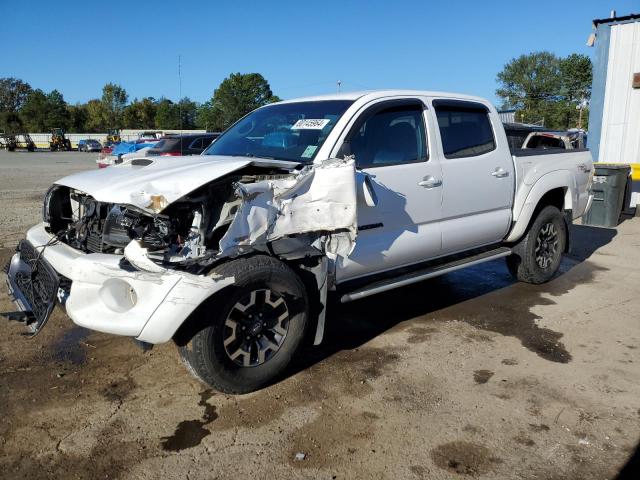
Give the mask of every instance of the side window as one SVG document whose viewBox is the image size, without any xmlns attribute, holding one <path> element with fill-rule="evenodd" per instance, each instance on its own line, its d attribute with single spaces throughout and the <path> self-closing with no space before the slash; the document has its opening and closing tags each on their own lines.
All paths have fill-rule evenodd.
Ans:
<svg viewBox="0 0 640 480">
<path fill-rule="evenodd" d="M 480 105 L 476 108 L 472 107 L 461 107 L 444 105 L 440 106 L 435 105 L 435 109 L 445 157 L 449 159 L 481 155 L 495 149 L 496 145 L 487 110 Z"/>
<path fill-rule="evenodd" d="M 561 138 L 543 135 L 536 135 L 530 139 L 530 141 L 527 148 L 550 149 L 557 148 L 561 149 L 565 149 L 565 145 Z"/>
<path fill-rule="evenodd" d="M 201 148 L 205 149 L 206 148 L 212 143 L 213 139 L 214 138 L 208 137 L 205 137 L 201 138 L 202 143 Z"/>
<path fill-rule="evenodd" d="M 357 166 L 363 168 L 423 161 L 427 160 L 427 150 L 425 129 L 422 105 L 410 105 L 393 107 L 378 111 L 365 118 L 364 122 L 355 127 L 356 129 L 350 137 L 350 151 L 355 157 Z"/>
<path fill-rule="evenodd" d="M 203 144 L 203 140 L 202 138 L 198 138 L 192 142 L 189 147 L 189 148 L 193 149 L 197 149 L 202 148 Z"/>
</svg>

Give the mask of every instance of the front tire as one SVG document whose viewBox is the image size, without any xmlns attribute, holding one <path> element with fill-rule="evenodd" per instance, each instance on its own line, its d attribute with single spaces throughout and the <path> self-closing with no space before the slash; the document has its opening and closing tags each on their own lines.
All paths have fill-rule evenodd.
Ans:
<svg viewBox="0 0 640 480">
<path fill-rule="evenodd" d="M 540 284 L 549 281 L 556 273 L 560 266 L 562 256 L 567 244 L 567 232 L 565 223 L 560 211 L 555 206 L 546 206 L 540 211 L 524 237 L 513 249 L 513 254 L 506 258 L 508 268 L 511 274 L 520 281 L 535 284 Z"/>
<path fill-rule="evenodd" d="M 303 282 L 291 268 L 273 257 L 260 255 L 233 260 L 216 268 L 210 273 L 234 278 L 234 284 L 202 305 L 196 315 L 187 326 L 186 341 L 182 346 L 178 340 L 180 354 L 188 369 L 200 380 L 219 391 L 234 394 L 246 393 L 257 390 L 269 384 L 282 374 L 302 344 L 308 322 L 308 301 Z"/>
</svg>

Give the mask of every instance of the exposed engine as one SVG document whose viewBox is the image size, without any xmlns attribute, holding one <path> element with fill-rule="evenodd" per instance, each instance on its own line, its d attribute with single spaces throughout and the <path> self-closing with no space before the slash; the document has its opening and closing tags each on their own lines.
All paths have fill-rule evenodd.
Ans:
<svg viewBox="0 0 640 480">
<path fill-rule="evenodd" d="M 251 183 L 261 180 L 287 177 L 292 174 L 281 170 L 268 172 L 262 169 L 257 173 L 246 172 L 222 179 L 202 187 L 171 204 L 160 213 L 153 214 L 134 206 L 100 202 L 85 193 L 60 185 L 54 185 L 45 196 L 43 216 L 47 230 L 61 241 L 79 250 L 90 253 L 103 253 L 122 254 L 126 246 L 133 240 L 137 240 L 148 250 L 150 259 L 159 264 L 178 266 L 187 266 L 214 256 L 219 250 L 218 243 L 232 221 L 241 202 L 235 195 L 234 182 Z"/>
</svg>

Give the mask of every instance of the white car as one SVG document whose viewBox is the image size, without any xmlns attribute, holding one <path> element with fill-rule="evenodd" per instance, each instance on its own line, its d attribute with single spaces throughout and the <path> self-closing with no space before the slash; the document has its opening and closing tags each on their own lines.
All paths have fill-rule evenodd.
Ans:
<svg viewBox="0 0 640 480">
<path fill-rule="evenodd" d="M 541 283 L 552 279 L 569 244 L 569 224 L 588 210 L 593 167 L 589 150 L 509 150 L 504 130 L 494 107 L 482 98 L 437 92 L 392 90 L 361 93 L 347 93 L 279 102 L 254 110 L 226 131 L 200 156 L 173 158 L 135 158 L 107 169 L 78 173 L 56 181 L 45 197 L 43 222 L 30 229 L 10 264 L 7 281 L 18 306 L 26 312 L 31 333 L 39 332 L 57 303 L 77 325 L 154 344 L 174 340 L 191 372 L 210 386 L 229 393 L 249 392 L 273 382 L 294 357 L 308 331 L 317 345 L 322 340 L 329 291 L 347 302 L 503 256 L 513 275 L 524 282 Z"/>
</svg>

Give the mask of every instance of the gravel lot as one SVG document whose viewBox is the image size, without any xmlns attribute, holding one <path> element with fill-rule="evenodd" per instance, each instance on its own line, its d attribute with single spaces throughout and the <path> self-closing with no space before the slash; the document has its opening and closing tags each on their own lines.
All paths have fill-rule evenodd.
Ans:
<svg viewBox="0 0 640 480">
<path fill-rule="evenodd" d="M 328 316 L 329 329 L 324 346 L 310 350 L 282 382 L 254 394 L 234 397 L 207 390 L 185 372 L 171 343 L 143 353 L 130 339 L 92 333 L 75 326 L 58 310 L 37 338 L 24 338 L 22 325 L 9 319 L 14 307 L 8 299 L 3 281 L 0 290 L 0 355 L 0 478 L 177 478 L 201 479 L 220 478 L 372 478 L 445 479 L 467 477 L 494 478 L 613 479 L 636 450 L 640 434 L 640 218 L 625 221 L 616 231 L 577 225 L 573 228 L 573 254 L 564 260 L 560 276 L 544 286 L 515 284 L 500 260 L 346 305 L 333 305 Z M 0 260 L 4 263 L 27 227 L 39 221 L 42 195 L 54 179 L 79 170 L 95 168 L 95 153 L 0 153 Z"/>
</svg>

